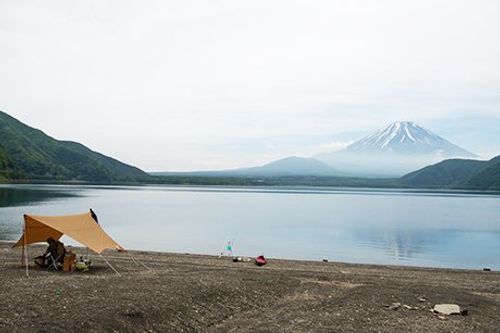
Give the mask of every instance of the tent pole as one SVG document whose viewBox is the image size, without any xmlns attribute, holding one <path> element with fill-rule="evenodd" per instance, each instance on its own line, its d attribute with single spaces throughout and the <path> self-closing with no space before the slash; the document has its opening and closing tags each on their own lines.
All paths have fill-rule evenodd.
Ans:
<svg viewBox="0 0 500 333">
<path fill-rule="evenodd" d="M 27 234 L 26 236 L 27 231 L 26 220 L 24 220 L 23 229 L 23 253 L 24 261 L 26 272 L 26 276 L 29 277 L 28 263 L 27 252 Z"/>
<path fill-rule="evenodd" d="M 21 255 L 22 253 L 21 263 L 20 267 L 22 268 L 25 264 L 25 253 L 24 249 L 25 247 L 25 243 L 24 239 L 25 235 L 24 224 L 23 226 L 23 239 L 22 248 Z"/>
<path fill-rule="evenodd" d="M 107 264 L 117 275 L 121 277 L 121 275 L 108 261 L 102 254 L 99 254 Z"/>
</svg>

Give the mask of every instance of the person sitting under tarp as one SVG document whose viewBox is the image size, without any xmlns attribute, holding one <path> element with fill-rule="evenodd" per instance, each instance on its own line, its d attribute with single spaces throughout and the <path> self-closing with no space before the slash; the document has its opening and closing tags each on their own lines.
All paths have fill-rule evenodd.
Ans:
<svg viewBox="0 0 500 333">
<path fill-rule="evenodd" d="M 63 243 L 50 237 L 46 240 L 48 244 L 47 249 L 44 254 L 35 258 L 35 264 L 39 266 L 39 267 L 57 270 L 59 265 L 59 264 L 63 264 L 66 251 Z"/>
</svg>

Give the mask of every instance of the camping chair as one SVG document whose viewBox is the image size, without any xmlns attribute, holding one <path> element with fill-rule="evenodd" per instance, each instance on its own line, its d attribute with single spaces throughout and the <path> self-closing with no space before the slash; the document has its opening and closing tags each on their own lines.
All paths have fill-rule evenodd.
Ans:
<svg viewBox="0 0 500 333">
<path fill-rule="evenodd" d="M 54 253 L 50 253 L 50 255 L 48 259 L 47 258 L 48 262 L 47 270 L 52 270 L 56 271 L 59 270 L 59 264 L 63 265 L 65 256 L 66 254 L 66 249 L 62 243 L 58 242 L 56 247 Z"/>
<path fill-rule="evenodd" d="M 47 270 L 52 270 L 56 271 L 59 270 L 59 264 L 63 264 L 65 255 L 67 253 L 63 252 L 56 257 L 52 255 L 50 255 L 48 259 L 47 258 L 48 262 Z"/>
</svg>

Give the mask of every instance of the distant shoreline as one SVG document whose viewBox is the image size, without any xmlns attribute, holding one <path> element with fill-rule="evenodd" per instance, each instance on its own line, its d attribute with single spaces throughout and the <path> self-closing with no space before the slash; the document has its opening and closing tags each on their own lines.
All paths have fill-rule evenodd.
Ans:
<svg viewBox="0 0 500 333">
<path fill-rule="evenodd" d="M 147 182 L 141 183 L 126 183 L 120 182 L 116 183 L 102 182 L 87 182 L 59 181 L 55 182 L 41 181 L 27 181 L 25 182 L 0 182 L 0 186 L 13 185 L 29 185 L 80 186 L 93 186 L 112 187 L 117 186 L 122 187 L 155 187 L 153 186 L 164 187 L 195 188 L 199 187 L 203 188 L 242 189 L 252 189 L 261 190 L 266 189 L 279 191 L 280 190 L 300 191 L 303 190 L 313 190 L 318 192 L 339 191 L 353 191 L 403 193 L 443 193 L 496 195 L 500 194 L 500 190 L 462 189 L 464 188 L 430 188 L 408 187 L 385 187 L 381 186 L 369 187 L 364 186 L 324 185 L 279 185 L 255 184 L 249 185 L 227 184 L 206 184 L 202 183 L 198 184 L 174 183 L 151 183 Z"/>
</svg>

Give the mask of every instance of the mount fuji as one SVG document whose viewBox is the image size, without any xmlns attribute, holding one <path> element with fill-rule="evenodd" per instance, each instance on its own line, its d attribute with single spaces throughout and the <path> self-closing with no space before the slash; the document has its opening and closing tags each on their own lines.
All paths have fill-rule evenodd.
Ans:
<svg viewBox="0 0 500 333">
<path fill-rule="evenodd" d="M 410 121 L 402 121 L 393 123 L 387 127 L 348 146 L 346 150 L 352 152 L 393 152 L 393 153 L 414 155 L 431 154 L 442 156 L 443 158 L 450 157 L 477 157 L 476 155 L 454 144 L 424 128 Z"/>
<path fill-rule="evenodd" d="M 316 158 L 329 164 L 340 170 L 349 171 L 350 173 L 362 176 L 400 176 L 406 173 L 448 158 L 477 158 L 476 155 L 452 143 L 438 135 L 410 121 L 398 121 L 384 128 L 351 144 L 341 151 L 317 155 Z"/>
</svg>

